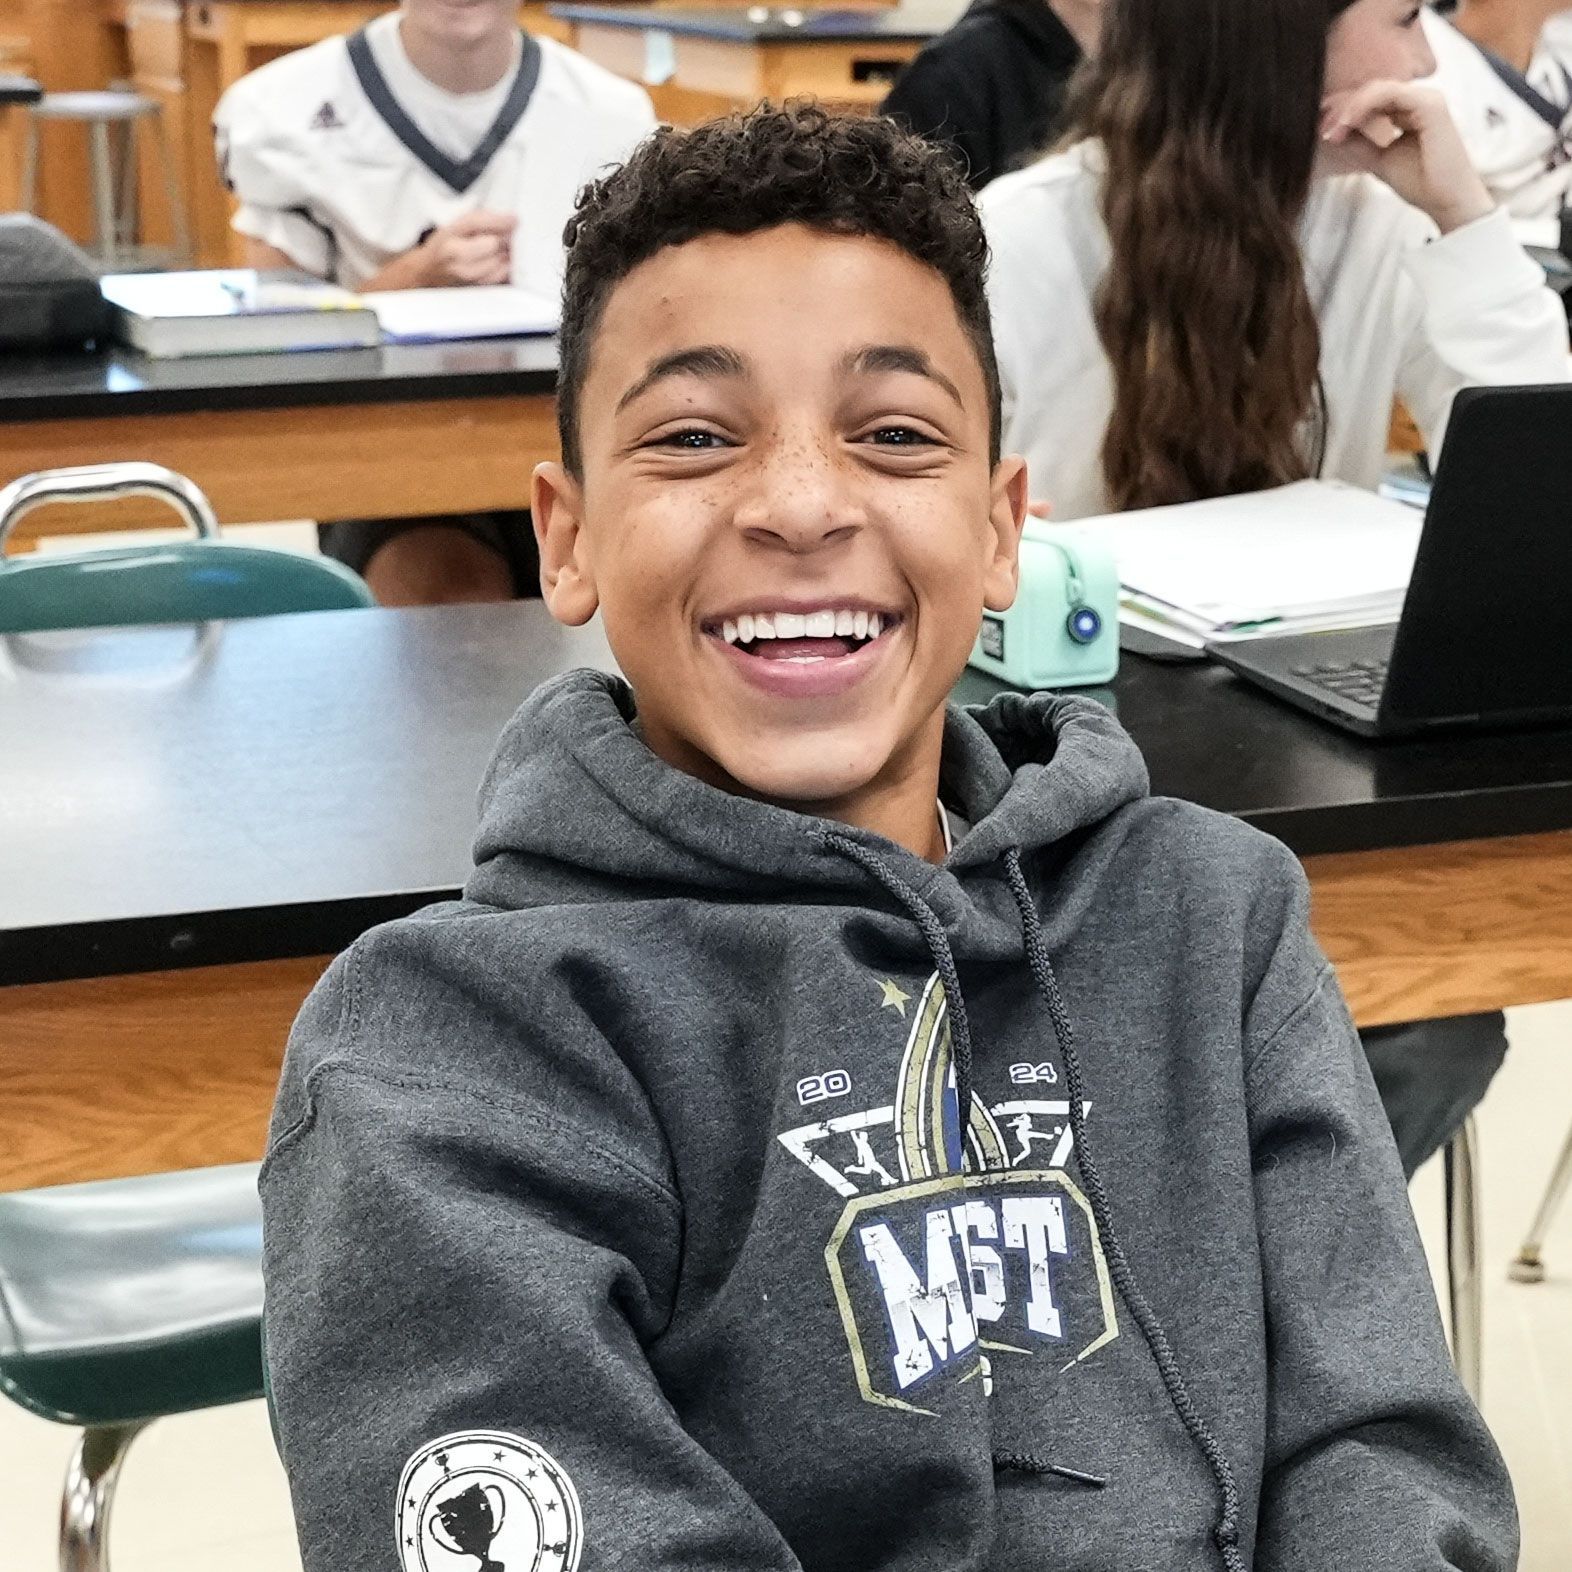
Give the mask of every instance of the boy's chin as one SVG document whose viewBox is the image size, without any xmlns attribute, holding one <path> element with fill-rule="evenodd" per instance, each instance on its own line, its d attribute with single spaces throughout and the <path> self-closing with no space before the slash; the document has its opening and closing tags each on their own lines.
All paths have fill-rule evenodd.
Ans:
<svg viewBox="0 0 1572 1572">
<path fill-rule="evenodd" d="M 820 734 L 768 747 L 751 747 L 717 761 L 742 790 L 754 797 L 805 812 L 819 812 L 866 791 L 888 769 L 892 749 L 869 737 L 827 738 Z"/>
</svg>

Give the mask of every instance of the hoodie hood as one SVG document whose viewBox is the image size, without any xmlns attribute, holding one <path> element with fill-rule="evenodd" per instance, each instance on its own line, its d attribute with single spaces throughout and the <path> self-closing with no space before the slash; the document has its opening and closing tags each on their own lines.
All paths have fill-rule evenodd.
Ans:
<svg viewBox="0 0 1572 1572">
<path fill-rule="evenodd" d="M 673 769 L 652 753 L 636 733 L 632 691 L 620 678 L 581 669 L 537 689 L 507 726 L 480 790 L 481 821 L 474 851 L 476 871 L 465 894 L 500 908 L 520 908 L 559 898 L 565 885 L 581 900 L 604 884 L 606 897 L 624 898 L 630 879 L 647 889 L 722 894 L 806 887 L 828 893 L 867 890 L 867 873 L 826 841 L 827 833 L 863 846 L 921 889 L 940 871 L 873 832 L 857 830 L 727 793 Z M 949 709 L 943 742 L 941 797 L 972 826 L 943 870 L 957 876 L 993 863 L 1012 847 L 1030 855 L 1092 826 L 1148 793 L 1147 770 L 1136 746 L 1105 708 L 1088 700 L 1009 693 L 982 707 Z"/>
</svg>

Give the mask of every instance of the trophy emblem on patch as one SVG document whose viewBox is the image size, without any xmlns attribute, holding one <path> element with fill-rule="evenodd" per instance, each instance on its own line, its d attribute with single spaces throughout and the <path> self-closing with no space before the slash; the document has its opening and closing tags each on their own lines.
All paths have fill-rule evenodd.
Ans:
<svg viewBox="0 0 1572 1572">
<path fill-rule="evenodd" d="M 507 1432 L 477 1430 L 447 1435 L 426 1444 L 410 1458 L 401 1475 L 396 1512 L 397 1544 L 402 1572 L 577 1572 L 583 1543 L 582 1511 L 573 1482 L 550 1455 L 534 1443 Z"/>
<path fill-rule="evenodd" d="M 429 1526 L 432 1538 L 455 1555 L 479 1557 L 479 1572 L 506 1572 L 504 1565 L 487 1554 L 505 1519 L 505 1499 L 499 1485 L 473 1483 L 445 1500 L 439 1500 Z"/>
</svg>

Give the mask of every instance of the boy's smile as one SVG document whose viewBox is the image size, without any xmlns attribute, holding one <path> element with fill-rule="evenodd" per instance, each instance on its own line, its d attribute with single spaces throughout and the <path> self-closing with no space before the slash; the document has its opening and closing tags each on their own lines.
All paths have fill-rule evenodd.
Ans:
<svg viewBox="0 0 1572 1572">
<path fill-rule="evenodd" d="M 593 347 L 581 405 L 582 478 L 543 465 L 534 496 L 549 603 L 562 620 L 581 621 L 602 608 L 611 646 L 635 690 L 645 740 L 666 761 L 715 785 L 892 832 L 915 813 L 931 836 L 944 701 L 967 659 L 985 603 L 999 609 L 1012 599 L 1025 485 L 1019 460 L 991 467 L 988 399 L 981 366 L 942 275 L 887 241 L 787 225 L 746 235 L 711 234 L 658 252 L 632 270 L 611 292 Z"/>
<path fill-rule="evenodd" d="M 895 633 L 901 619 L 898 611 L 843 600 L 833 607 L 819 603 L 794 603 L 777 599 L 769 603 L 749 602 L 753 609 L 706 618 L 701 625 L 705 635 L 719 642 L 741 676 L 765 692 L 783 697 L 827 697 L 844 692 L 863 679 Z"/>
</svg>

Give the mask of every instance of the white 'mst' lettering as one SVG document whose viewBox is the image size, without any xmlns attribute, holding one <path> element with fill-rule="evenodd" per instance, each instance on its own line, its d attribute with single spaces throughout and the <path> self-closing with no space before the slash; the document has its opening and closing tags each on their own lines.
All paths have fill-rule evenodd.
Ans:
<svg viewBox="0 0 1572 1572">
<path fill-rule="evenodd" d="M 1054 1303 L 1050 1255 L 1068 1256 L 1068 1245 L 1062 1197 L 1016 1196 L 1003 1199 L 1002 1212 L 1006 1248 L 1026 1249 L 1030 1295 L 1027 1306 L 1027 1324 L 1032 1331 L 1057 1339 L 1063 1336 L 1061 1315 Z"/>
<path fill-rule="evenodd" d="M 992 1206 L 985 1202 L 973 1200 L 953 1207 L 951 1213 L 964 1260 L 967 1264 L 972 1314 L 978 1323 L 997 1323 L 1006 1309 L 1006 1282 L 1003 1260 L 997 1248 L 977 1243 L 978 1239 L 998 1241 L 1000 1236 L 998 1219 Z"/>
<path fill-rule="evenodd" d="M 918 1277 L 886 1223 L 874 1224 L 857 1230 L 864 1255 L 876 1271 L 896 1345 L 894 1368 L 898 1386 L 903 1390 L 932 1371 L 936 1361 L 942 1365 L 974 1345 L 978 1332 L 962 1285 L 952 1241 L 954 1232 L 949 1210 L 936 1210 L 926 1216 L 926 1286 Z"/>
</svg>

